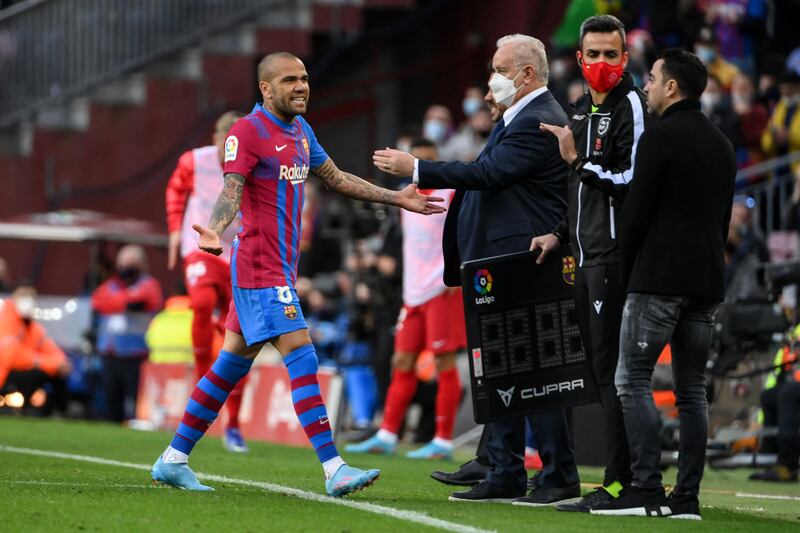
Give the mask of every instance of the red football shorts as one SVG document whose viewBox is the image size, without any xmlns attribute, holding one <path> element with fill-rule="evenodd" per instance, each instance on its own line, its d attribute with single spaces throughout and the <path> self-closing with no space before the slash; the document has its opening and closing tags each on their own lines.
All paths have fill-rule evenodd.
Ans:
<svg viewBox="0 0 800 533">
<path fill-rule="evenodd" d="M 425 350 L 429 350 L 435 354 L 448 353 L 458 351 L 466 346 L 466 338 L 462 295 L 461 288 L 450 289 L 418 306 L 412 306 L 404 305 L 399 315 L 395 340 L 395 352 L 419 353 Z"/>
</svg>

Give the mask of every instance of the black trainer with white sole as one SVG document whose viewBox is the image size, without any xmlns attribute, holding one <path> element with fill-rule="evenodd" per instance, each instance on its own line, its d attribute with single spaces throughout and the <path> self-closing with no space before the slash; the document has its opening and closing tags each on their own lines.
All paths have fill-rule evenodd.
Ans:
<svg viewBox="0 0 800 533">
<path fill-rule="evenodd" d="M 590 514 L 617 516 L 630 516 L 663 517 L 669 516 L 671 512 L 663 487 L 645 489 L 633 486 L 625 487 L 619 494 L 619 497 L 610 501 L 596 505 L 590 509 Z"/>
<path fill-rule="evenodd" d="M 678 495 L 673 491 L 668 498 L 668 504 L 671 510 L 670 519 L 702 520 L 700 511 L 699 498 L 695 495 Z"/>
<path fill-rule="evenodd" d="M 567 512 L 581 512 L 588 513 L 594 507 L 609 502 L 615 498 L 603 487 L 598 487 L 598 488 L 584 495 L 579 501 L 569 502 L 563 502 L 555 505 L 555 508 L 560 511 Z"/>
</svg>

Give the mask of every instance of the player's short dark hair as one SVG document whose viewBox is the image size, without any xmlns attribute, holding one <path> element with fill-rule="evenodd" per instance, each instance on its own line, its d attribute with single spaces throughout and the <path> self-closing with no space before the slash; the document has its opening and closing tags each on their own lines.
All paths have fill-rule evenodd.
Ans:
<svg viewBox="0 0 800 533">
<path fill-rule="evenodd" d="M 708 72 L 706 68 L 696 55 L 681 48 L 672 48 L 663 51 L 658 58 L 662 60 L 662 73 L 665 80 L 673 79 L 677 82 L 679 94 L 684 98 L 698 100 L 707 86 Z"/>
<path fill-rule="evenodd" d="M 586 33 L 611 33 L 616 32 L 620 34 L 622 45 L 622 51 L 626 50 L 626 34 L 624 24 L 616 17 L 612 15 L 596 15 L 588 18 L 582 23 L 580 29 L 579 46 L 582 51 L 583 45 L 583 41 Z"/>
<path fill-rule="evenodd" d="M 412 140 L 410 147 L 411 149 L 418 148 L 432 148 L 436 149 L 437 148 L 436 144 L 432 141 L 424 137 L 417 137 Z"/>
<path fill-rule="evenodd" d="M 272 66 L 275 60 L 280 59 L 295 59 L 299 60 L 299 58 L 290 52 L 280 51 L 266 55 L 258 64 L 257 71 L 258 81 L 270 81 L 274 74 Z"/>
</svg>

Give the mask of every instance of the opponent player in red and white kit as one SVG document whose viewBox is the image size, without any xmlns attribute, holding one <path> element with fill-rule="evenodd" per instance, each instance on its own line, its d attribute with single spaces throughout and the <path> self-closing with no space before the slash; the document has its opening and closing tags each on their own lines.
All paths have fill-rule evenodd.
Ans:
<svg viewBox="0 0 800 533">
<path fill-rule="evenodd" d="M 223 333 L 231 298 L 230 259 L 231 248 L 238 226 L 233 223 L 222 236 L 223 253 L 218 256 L 208 255 L 197 248 L 198 235 L 192 228 L 192 224 L 203 224 L 209 220 L 216 200 L 223 188 L 223 163 L 226 137 L 236 121 L 245 115 L 239 112 L 229 111 L 220 116 L 216 121 L 211 145 L 188 151 L 182 155 L 168 183 L 166 191 L 166 211 L 169 236 L 168 269 L 173 270 L 177 264 L 178 254 L 182 257 L 186 287 L 190 298 L 193 315 L 191 331 L 196 374 L 199 381 L 208 371 L 214 360 L 212 347 L 215 331 Z M 239 428 L 239 414 L 246 377 L 231 392 L 226 401 L 228 416 L 223 443 L 229 451 L 245 453 L 248 449 Z"/>
<path fill-rule="evenodd" d="M 442 213 L 445 209 L 435 204 L 442 199 L 420 194 L 414 184 L 396 192 L 380 188 L 356 176 L 339 170 L 318 142 L 311 127 L 300 115 L 306 112 L 309 93 L 308 75 L 302 61 L 291 53 L 280 52 L 267 55 L 258 65 L 258 77 L 263 103 L 255 106 L 252 113 L 235 124 L 226 140 L 224 162 L 224 187 L 214 207 L 208 227 L 193 225 L 200 236 L 198 247 L 217 256 L 223 251 L 220 237 L 241 210 L 242 228 L 233 245 L 231 272 L 233 300 L 227 319 L 223 347 L 212 367 L 196 386 L 181 422 L 170 444 L 151 469 L 153 480 L 188 490 L 213 490 L 199 482 L 188 466 L 188 456 L 215 418 L 230 392 L 249 371 L 254 359 L 266 343 L 270 342 L 282 356 L 291 381 L 292 399 L 297 416 L 323 467 L 327 494 L 341 497 L 370 485 L 381 473 L 377 470 L 362 470 L 348 466 L 338 454 L 317 379 L 318 360 L 293 286 L 296 278 L 305 182 L 310 174 L 323 181 L 328 188 L 355 199 L 385 203 L 423 214 Z"/>
<path fill-rule="evenodd" d="M 421 459 L 433 459 L 452 458 L 452 433 L 461 393 L 461 385 L 456 362 L 456 352 L 466 346 L 463 304 L 460 288 L 447 288 L 443 282 L 444 262 L 441 246 L 445 217 L 430 217 L 404 212 L 401 217 L 403 240 L 403 305 L 398 322 L 395 340 L 395 351 L 392 362 L 393 372 L 384 407 L 384 418 L 380 429 L 374 436 L 361 443 L 347 446 L 346 452 L 394 454 L 399 431 L 417 387 L 415 364 L 420 353 L 425 349 L 434 353 L 438 377 L 438 384 L 435 409 L 436 429 L 434 440 L 419 449 L 409 452 L 406 457 Z M 418 139 L 412 143 L 411 154 L 421 160 L 438 160 L 435 143 L 426 139 Z M 423 190 L 419 192 L 445 198 L 444 207 L 448 207 L 455 191 L 449 190 Z"/>
</svg>

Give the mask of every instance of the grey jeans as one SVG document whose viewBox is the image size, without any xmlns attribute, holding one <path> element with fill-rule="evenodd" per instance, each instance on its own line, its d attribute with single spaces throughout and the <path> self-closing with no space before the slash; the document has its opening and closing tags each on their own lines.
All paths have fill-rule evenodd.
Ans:
<svg viewBox="0 0 800 533">
<path fill-rule="evenodd" d="M 655 364 L 665 345 L 671 343 L 673 372 L 680 424 L 680 449 L 676 493 L 683 495 L 697 495 L 703 473 L 708 426 L 705 374 L 717 304 L 688 297 L 637 293 L 631 293 L 627 297 L 624 308 L 620 336 L 620 357 L 615 377 L 615 385 L 622 404 L 624 420 L 630 448 L 634 486 L 645 488 L 661 487 L 660 457 L 661 453 L 660 416 L 654 404 L 651 388 L 651 378 Z"/>
</svg>

